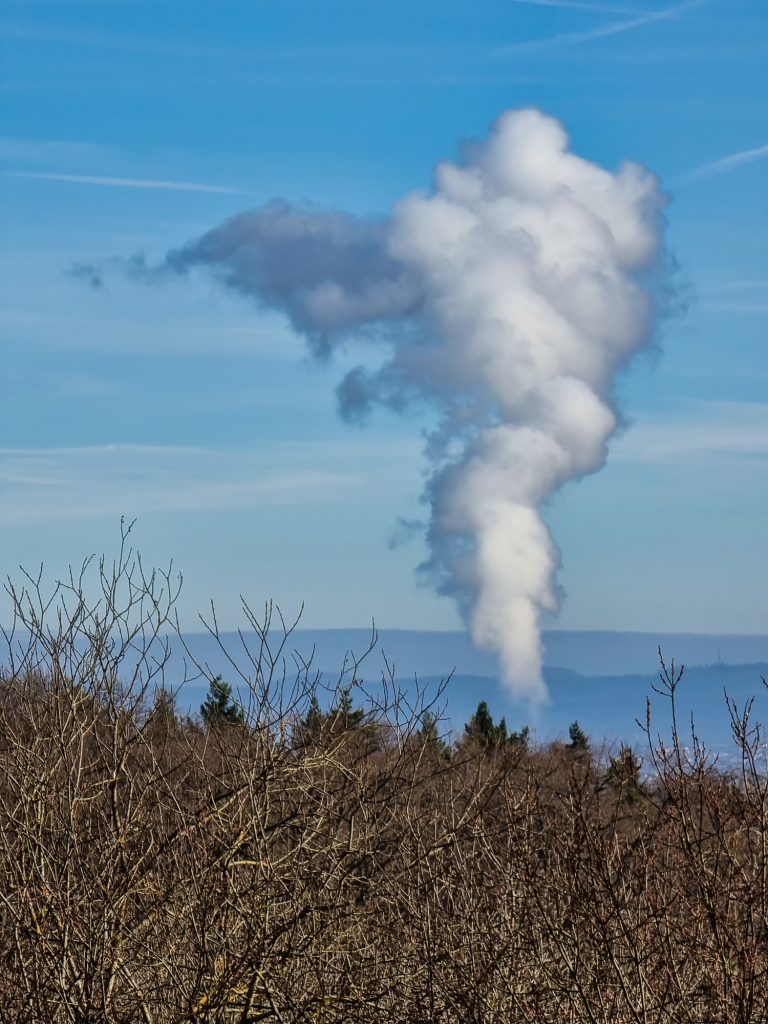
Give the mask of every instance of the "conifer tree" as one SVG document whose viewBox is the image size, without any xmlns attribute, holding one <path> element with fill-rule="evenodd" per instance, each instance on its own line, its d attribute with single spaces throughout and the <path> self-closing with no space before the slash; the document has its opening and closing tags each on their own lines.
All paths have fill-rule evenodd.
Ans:
<svg viewBox="0 0 768 1024">
<path fill-rule="evenodd" d="M 331 723 L 334 730 L 345 730 L 353 728 L 359 725 L 365 717 L 365 711 L 361 708 L 354 708 L 351 693 L 353 683 L 342 689 L 337 703 L 329 710 L 327 718 Z"/>
<path fill-rule="evenodd" d="M 222 679 L 220 674 L 210 680 L 208 694 L 200 709 L 204 724 L 208 729 L 215 728 L 221 725 L 243 725 L 245 720 L 244 713 L 232 697 L 232 687 Z"/>
<path fill-rule="evenodd" d="M 619 752 L 615 757 L 611 757 L 607 775 L 608 781 L 620 787 L 630 798 L 641 791 L 640 774 L 641 763 L 631 747 L 622 743 Z"/>
<path fill-rule="evenodd" d="M 449 754 L 449 749 L 448 745 L 440 735 L 439 730 L 439 724 L 438 720 L 429 710 L 425 710 L 420 717 L 420 727 L 418 735 L 424 743 L 440 757 L 445 757 Z"/>
<path fill-rule="evenodd" d="M 574 720 L 569 727 L 569 736 L 571 741 L 568 748 L 573 751 L 586 751 L 589 747 L 589 740 L 587 736 L 581 728 L 577 720 Z"/>
<path fill-rule="evenodd" d="M 151 729 L 167 732 L 172 731 L 177 727 L 176 705 L 175 694 L 170 690 L 160 686 L 155 693 L 153 707 L 150 715 Z"/>
<path fill-rule="evenodd" d="M 529 737 L 530 731 L 528 726 L 526 725 L 519 731 L 510 732 L 508 739 L 508 743 L 512 745 L 527 749 L 529 741 Z"/>
<path fill-rule="evenodd" d="M 493 720 L 486 701 L 480 701 L 475 712 L 465 727 L 465 735 L 469 738 L 473 738 L 486 748 L 493 748 L 504 744 L 507 739 L 507 727 L 504 717 L 497 725 Z"/>
<path fill-rule="evenodd" d="M 302 729 L 313 736 L 317 735 L 320 731 L 326 716 L 323 714 L 316 694 L 314 692 L 311 696 L 307 712 L 301 724 Z"/>
</svg>

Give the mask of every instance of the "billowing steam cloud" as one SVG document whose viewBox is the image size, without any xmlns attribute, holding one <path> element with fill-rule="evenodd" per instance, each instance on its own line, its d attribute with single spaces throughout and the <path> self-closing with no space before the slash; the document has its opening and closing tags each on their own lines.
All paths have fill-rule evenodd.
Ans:
<svg viewBox="0 0 768 1024">
<path fill-rule="evenodd" d="M 165 269 L 180 272 L 199 265 L 214 271 L 228 286 L 286 314 L 319 357 L 361 331 L 384 345 L 385 360 L 378 370 L 354 369 L 338 386 L 342 415 L 359 418 L 376 402 L 396 407 L 425 400 L 440 411 L 440 426 L 429 442 L 429 574 L 440 590 L 457 598 L 475 642 L 498 652 L 505 681 L 517 695 L 539 700 L 547 695 L 541 676 L 540 616 L 556 608 L 557 549 L 537 509 L 566 481 L 601 469 L 617 419 L 611 401 L 614 373 L 651 338 L 656 315 L 651 280 L 659 262 L 661 198 L 655 176 L 630 162 L 611 173 L 571 153 L 563 126 L 536 110 L 504 112 L 484 142 L 468 147 L 461 162 L 437 165 L 433 191 L 405 195 L 386 218 L 372 219 L 300 209 L 280 201 L 236 216 L 166 258 Z"/>
</svg>

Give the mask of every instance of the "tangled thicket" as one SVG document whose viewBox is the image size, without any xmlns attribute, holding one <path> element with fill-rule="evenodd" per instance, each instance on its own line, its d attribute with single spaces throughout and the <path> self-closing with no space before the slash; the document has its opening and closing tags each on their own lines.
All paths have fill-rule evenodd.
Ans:
<svg viewBox="0 0 768 1024">
<path fill-rule="evenodd" d="M 45 597 L 38 578 L 10 591 L 16 617 L 0 685 L 0 1003 L 3 1020 L 44 1024 L 170 1024 L 174 1022 L 497 1022 L 723 1022 L 763 1022 L 768 1019 L 768 788 L 761 735 L 745 710 L 730 707 L 739 761 L 727 772 L 699 744 L 685 748 L 675 725 L 666 746 L 654 740 L 649 712 L 644 772 L 626 747 L 605 762 L 584 744 L 533 746 L 524 735 L 485 745 L 469 732 L 450 749 L 440 740 L 427 698 L 411 707 L 390 676 L 351 709 L 342 675 L 334 714 L 323 713 L 329 698 L 308 664 L 286 673 L 290 626 L 274 644 L 270 618 L 252 619 L 251 671 L 237 685 L 243 715 L 200 721 L 178 716 L 165 677 L 164 641 L 175 597 L 168 574 L 146 574 L 124 546 L 114 566 L 101 565 L 99 600 L 90 602 L 80 576 Z M 659 691 L 674 707 L 679 673 L 663 669 Z"/>
</svg>

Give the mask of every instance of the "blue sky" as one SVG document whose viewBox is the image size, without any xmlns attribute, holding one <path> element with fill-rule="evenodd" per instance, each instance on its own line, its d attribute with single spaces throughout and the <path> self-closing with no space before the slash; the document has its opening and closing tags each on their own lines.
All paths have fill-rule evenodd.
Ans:
<svg viewBox="0 0 768 1024">
<path fill-rule="evenodd" d="M 669 195 L 668 238 L 688 310 L 664 324 L 657 348 L 631 365 L 618 386 L 626 426 L 601 473 L 565 486 L 544 513 L 563 554 L 559 582 L 567 595 L 557 622 L 563 628 L 764 632 L 766 620 L 768 477 L 768 245 L 768 15 L 762 0 L 526 2 L 259 0 L 144 2 L 140 0 L 7 0 L 0 29 L 3 50 L 2 233 L 1 549 L 5 570 L 44 563 L 52 575 L 91 551 L 114 550 L 121 515 L 138 519 L 134 538 L 148 560 L 173 561 L 186 578 L 179 611 L 186 624 L 214 597 L 223 625 L 237 625 L 240 592 L 256 606 L 273 597 L 289 612 L 305 602 L 305 625 L 452 628 L 460 622 L 452 602 L 417 584 L 413 569 L 426 555 L 419 536 L 393 549 L 387 542 L 399 517 L 421 516 L 423 417 L 378 411 L 365 429 L 349 428 L 337 416 L 334 389 L 355 356 L 342 351 L 323 366 L 311 362 L 286 320 L 227 293 L 202 275 L 151 286 L 114 273 L 99 290 L 70 275 L 69 267 L 142 252 L 154 260 L 234 214 L 275 197 L 363 214 L 385 212 L 405 191 L 428 187 L 436 160 L 454 157 L 462 140 L 483 136 L 501 110 L 534 105 L 564 121 L 576 153 L 611 169 L 628 157 L 655 171 Z"/>
</svg>

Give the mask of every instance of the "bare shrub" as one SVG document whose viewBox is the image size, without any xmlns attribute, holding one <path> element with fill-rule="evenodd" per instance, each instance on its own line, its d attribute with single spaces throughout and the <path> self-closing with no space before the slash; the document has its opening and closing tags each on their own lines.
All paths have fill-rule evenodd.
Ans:
<svg viewBox="0 0 768 1024">
<path fill-rule="evenodd" d="M 39 1024 L 233 1022 L 579 1022 L 665 1024 L 760 1022 L 768 1019 L 767 781 L 762 728 L 752 722 L 752 710 L 728 703 L 739 762 L 725 770 L 693 734 L 687 747 L 679 731 L 676 699 L 682 672 L 663 664 L 656 695 L 671 705 L 671 737 L 655 737 L 648 705 L 644 762 L 625 747 L 604 763 L 588 744 L 536 746 L 519 734 L 447 744 L 428 694 L 407 698 L 387 671 L 377 687 L 362 687 L 355 662 L 346 665 L 330 690 L 308 663 L 290 661 L 291 624 L 267 607 L 261 618 L 244 609 L 254 641 L 227 652 L 213 615 L 209 627 L 230 662 L 234 711 L 201 719 L 180 717 L 167 669 L 178 585 L 169 572 L 145 572 L 125 533 L 116 562 L 88 563 L 46 594 L 40 575 L 8 587 L 14 613 L 0 685 L 0 993 L 4 1019 Z M 190 671 L 216 682 L 208 668 L 189 662 Z M 96 592 L 92 599 L 87 575 L 95 570 Z"/>
</svg>

